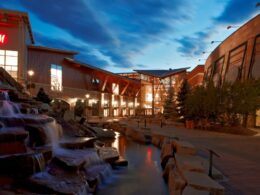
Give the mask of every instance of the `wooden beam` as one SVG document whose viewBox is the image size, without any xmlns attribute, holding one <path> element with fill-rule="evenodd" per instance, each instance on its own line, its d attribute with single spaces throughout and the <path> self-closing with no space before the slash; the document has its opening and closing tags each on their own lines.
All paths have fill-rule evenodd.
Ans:
<svg viewBox="0 0 260 195">
<path fill-rule="evenodd" d="M 142 89 L 138 89 L 137 94 L 136 92 L 135 97 L 137 97 L 141 90 Z"/>
<path fill-rule="evenodd" d="M 101 91 L 103 92 L 105 90 L 109 76 L 107 76 L 106 75 L 105 80 L 102 86 Z"/>
<path fill-rule="evenodd" d="M 127 81 L 127 83 L 123 89 L 121 93 L 121 95 L 125 95 L 124 94 L 128 87 L 130 83 Z"/>
</svg>

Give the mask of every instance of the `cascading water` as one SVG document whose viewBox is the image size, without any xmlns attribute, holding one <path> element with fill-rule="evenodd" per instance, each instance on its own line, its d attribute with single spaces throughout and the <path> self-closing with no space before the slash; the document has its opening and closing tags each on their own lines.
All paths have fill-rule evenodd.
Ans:
<svg viewBox="0 0 260 195">
<path fill-rule="evenodd" d="M 34 162 L 33 164 L 39 168 L 39 171 L 43 171 L 45 168 L 45 161 L 44 157 L 42 153 L 38 153 L 34 154 L 33 158 Z M 34 172 L 37 172 L 37 168 L 35 166 L 34 168 Z"/>
<path fill-rule="evenodd" d="M 53 152 L 56 153 L 56 151 L 60 148 L 59 143 L 60 136 L 62 135 L 62 129 L 60 125 L 59 126 L 55 120 L 54 120 L 51 122 L 47 123 L 43 125 L 44 130 L 45 130 L 49 140 L 52 146 Z"/>
<path fill-rule="evenodd" d="M 0 91 L 0 100 L 8 100 L 9 102 L 10 99 L 7 91 Z"/>
<path fill-rule="evenodd" d="M 10 101 L 9 96 L 7 91 L 0 91 L 0 104 L 1 102 L 0 111 L 0 116 L 12 116 L 14 117 L 18 114 L 20 114 L 19 107 L 18 105 Z"/>
</svg>

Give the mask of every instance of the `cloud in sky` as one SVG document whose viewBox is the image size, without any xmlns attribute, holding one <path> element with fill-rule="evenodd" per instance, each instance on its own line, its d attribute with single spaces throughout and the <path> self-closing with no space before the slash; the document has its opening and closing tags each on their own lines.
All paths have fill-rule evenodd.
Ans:
<svg viewBox="0 0 260 195">
<path fill-rule="evenodd" d="M 88 64 L 94 65 L 98 67 L 103 68 L 107 67 L 109 63 L 105 60 L 94 54 L 93 55 L 93 50 L 87 46 L 78 46 L 61 38 L 55 38 L 49 37 L 39 33 L 34 33 L 38 44 L 44 46 L 51 47 L 55 46 L 55 48 L 63 49 L 65 48 L 70 49 L 70 50 L 79 52 L 80 53 L 76 56 L 76 60 L 77 59 Z"/>
<path fill-rule="evenodd" d="M 218 23 L 232 24 L 236 23 L 240 23 L 244 21 L 249 19 L 252 15 L 254 13 L 257 11 L 256 7 L 255 7 L 257 2 L 259 2 L 259 0 L 230 0 L 229 2 L 223 11 L 219 16 L 215 18 L 215 21 Z"/>
<path fill-rule="evenodd" d="M 206 48 L 212 35 L 221 24 L 232 24 L 241 22 L 249 19 L 256 10 L 255 5 L 258 0 L 209 0 L 209 7 L 201 0 L 193 0 L 195 1 L 184 0 L 104 0 L 17 0 L 2 1 L 0 7 L 12 9 L 16 9 L 29 12 L 30 16 L 34 18 L 33 29 L 36 34 L 36 42 L 47 46 L 79 51 L 78 59 L 82 60 L 87 63 L 104 68 L 127 69 L 131 69 L 144 66 L 141 64 L 147 64 L 156 66 L 166 64 L 160 58 L 167 58 L 166 53 L 170 55 L 173 53 L 177 60 L 181 58 L 199 56 Z M 200 11 L 202 21 L 194 21 L 194 13 Z M 203 19 L 204 13 L 211 23 L 206 23 Z M 52 28 L 46 28 L 42 24 L 59 29 L 57 32 Z M 188 29 L 192 22 L 195 22 L 194 29 Z M 215 7 L 219 4 L 224 5 L 223 10 Z M 138 61 L 135 59 L 141 59 L 144 55 L 146 59 L 142 61 Z M 170 61 L 175 63 L 175 59 L 169 58 Z M 215 15 L 210 12 L 219 11 Z M 71 37 L 71 41 L 65 39 Z M 166 42 L 172 44 L 161 44 Z M 40 24 L 36 22 L 40 20 Z"/>
<path fill-rule="evenodd" d="M 150 0 L 134 0 L 130 1 L 126 0 L 106 0 L 106 3 L 102 0 L 89 1 L 79 0 L 75 1 L 67 0 L 58 1 L 48 0 L 41 0 L 33 1 L 21 0 L 20 3 L 31 12 L 44 22 L 60 28 L 69 33 L 74 37 L 81 40 L 87 44 L 91 45 L 101 53 L 112 61 L 115 67 L 128 68 L 133 68 L 137 64 L 133 64 L 131 58 L 135 55 L 140 54 L 145 47 L 150 44 L 160 40 L 160 36 L 167 33 L 170 33 L 173 28 L 174 21 L 189 19 L 183 8 L 185 5 L 186 1 L 172 0 L 162 0 L 158 1 Z"/>
<path fill-rule="evenodd" d="M 175 39 L 177 40 L 175 41 L 181 45 L 176 50 L 184 56 L 189 57 L 198 56 L 202 54 L 205 50 L 206 46 L 207 45 L 206 40 L 209 36 L 209 33 L 207 32 L 198 32 L 191 36 L 184 36 L 179 39 Z"/>
<path fill-rule="evenodd" d="M 229 0 L 224 9 L 220 15 L 212 19 L 212 25 L 205 30 L 206 31 L 201 31 L 188 36 L 184 36 L 178 39 L 175 39 L 178 44 L 180 45 L 177 49 L 178 52 L 183 56 L 188 57 L 192 57 L 201 56 L 202 52 L 205 51 L 206 47 L 209 43 L 209 38 L 212 34 L 216 33 L 218 29 L 217 28 L 222 25 L 233 24 L 244 22 L 250 18 L 257 10 L 255 6 L 258 0 Z"/>
</svg>

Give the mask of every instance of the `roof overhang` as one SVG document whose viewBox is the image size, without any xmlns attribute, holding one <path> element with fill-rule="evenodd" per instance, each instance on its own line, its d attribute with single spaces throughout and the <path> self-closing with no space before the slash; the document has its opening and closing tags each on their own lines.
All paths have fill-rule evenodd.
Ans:
<svg viewBox="0 0 260 195">
<path fill-rule="evenodd" d="M 51 52 L 60 53 L 74 55 L 78 54 L 78 52 L 74 51 L 67 50 L 55 48 L 53 48 L 42 46 L 33 45 L 29 45 L 28 48 L 31 49 L 36 50 L 47 51 Z"/>
<path fill-rule="evenodd" d="M 64 58 L 64 60 L 68 62 L 79 66 L 80 68 L 80 66 L 94 70 L 105 74 L 108 75 L 115 77 L 119 79 L 122 79 L 127 81 L 134 82 L 137 84 L 140 84 L 140 80 L 134 79 L 119 75 L 120 74 L 113 73 L 109 71 L 107 71 L 105 70 L 92 65 L 90 65 L 86 63 L 81 62 L 74 59 L 68 58 Z"/>
</svg>

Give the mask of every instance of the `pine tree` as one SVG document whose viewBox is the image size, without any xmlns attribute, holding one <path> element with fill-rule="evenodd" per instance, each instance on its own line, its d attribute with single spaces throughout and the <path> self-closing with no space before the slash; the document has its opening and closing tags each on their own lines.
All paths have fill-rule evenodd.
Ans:
<svg viewBox="0 0 260 195">
<path fill-rule="evenodd" d="M 171 79 L 170 82 L 167 96 L 164 104 L 164 108 L 163 115 L 165 119 L 167 119 L 171 118 L 176 117 L 176 107 L 174 99 L 174 90 L 171 84 Z"/>
<path fill-rule="evenodd" d="M 185 100 L 186 102 L 187 97 L 190 92 L 190 87 L 187 80 L 185 79 L 182 84 L 180 88 L 180 91 L 178 92 L 177 99 L 177 104 L 176 102 L 177 107 L 177 111 L 178 115 L 181 119 L 185 120 L 187 116 L 187 109 L 185 105 L 186 105 Z"/>
</svg>

